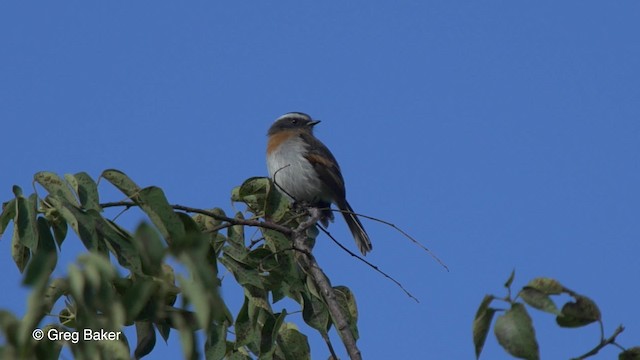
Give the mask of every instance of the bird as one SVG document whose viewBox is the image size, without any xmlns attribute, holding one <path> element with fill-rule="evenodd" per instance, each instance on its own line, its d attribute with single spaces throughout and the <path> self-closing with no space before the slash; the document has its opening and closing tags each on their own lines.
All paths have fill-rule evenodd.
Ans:
<svg viewBox="0 0 640 360">
<path fill-rule="evenodd" d="M 333 212 L 329 209 L 332 203 L 336 205 L 341 212 L 350 230 L 361 253 L 365 255 L 373 249 L 370 239 L 361 222 L 346 199 L 346 193 L 344 180 L 339 165 L 331 151 L 313 134 L 313 129 L 320 121 L 314 120 L 307 114 L 300 112 L 290 112 L 278 117 L 268 130 L 267 155 L 267 164 L 269 175 L 278 190 L 295 203 L 304 203 L 317 208 L 324 208 L 320 220 L 325 228 L 334 220 Z"/>
</svg>

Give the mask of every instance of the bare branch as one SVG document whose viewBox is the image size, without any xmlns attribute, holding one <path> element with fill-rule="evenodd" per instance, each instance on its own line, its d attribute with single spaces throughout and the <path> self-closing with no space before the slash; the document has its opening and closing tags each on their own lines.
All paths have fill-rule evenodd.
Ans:
<svg viewBox="0 0 640 360">
<path fill-rule="evenodd" d="M 425 251 L 444 268 L 448 272 L 450 271 L 447 265 L 437 256 L 429 249 L 424 245 L 403 230 L 399 227 L 392 223 L 381 219 L 366 215 L 349 211 L 336 209 L 330 209 L 331 211 L 344 213 L 356 215 L 356 216 L 365 218 L 384 224 L 393 228 L 415 244 L 421 248 Z"/>
<path fill-rule="evenodd" d="M 363 262 L 370 267 L 394 283 L 409 297 L 418 303 L 419 303 L 419 299 L 418 299 L 412 294 L 398 281 L 383 271 L 377 266 L 368 261 L 364 258 L 353 252 L 347 248 L 331 235 L 329 231 L 322 227 L 319 227 L 328 237 L 342 249 L 353 257 L 354 257 Z"/>
<path fill-rule="evenodd" d="M 293 237 L 294 247 L 299 250 L 296 254 L 306 272 L 310 275 L 322 294 L 333 322 L 351 359 L 355 359 L 359 360 L 362 358 L 355 339 L 344 314 L 341 309 L 333 289 L 330 284 L 329 280 L 320 267 L 312 253 L 307 239 L 306 230 L 315 225 L 320 218 L 321 214 L 320 209 L 311 207 L 309 210 L 310 215 L 309 219 L 301 223 L 293 232 Z"/>
<path fill-rule="evenodd" d="M 210 211 L 174 204 L 176 205 L 169 205 L 174 209 L 184 211 L 190 213 L 196 213 L 208 216 L 217 220 L 229 223 L 231 225 L 240 225 L 264 228 L 277 231 L 290 236 L 293 232 L 293 230 L 287 227 L 268 221 L 263 221 L 248 219 L 239 219 L 220 215 Z M 116 207 L 128 207 L 137 206 L 135 202 L 121 201 L 119 202 L 111 202 L 100 204 L 101 208 Z M 222 226 L 223 228 L 227 226 Z"/>
<path fill-rule="evenodd" d="M 588 352 L 571 360 L 581 360 L 595 355 L 602 349 L 606 346 L 610 344 L 617 345 L 615 342 L 617 336 L 624 331 L 624 326 L 620 325 L 609 338 L 605 339 L 603 338 L 599 344 L 594 348 Z"/>
</svg>

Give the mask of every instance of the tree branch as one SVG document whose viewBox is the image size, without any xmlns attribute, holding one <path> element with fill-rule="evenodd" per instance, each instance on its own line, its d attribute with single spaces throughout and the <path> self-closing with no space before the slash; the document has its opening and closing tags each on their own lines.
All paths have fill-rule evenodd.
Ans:
<svg viewBox="0 0 640 360">
<path fill-rule="evenodd" d="M 294 246 L 297 250 L 296 255 L 307 273 L 311 276 L 313 280 L 318 287 L 323 297 L 335 326 L 349 355 L 350 359 L 355 360 L 360 360 L 362 357 L 345 316 L 342 311 L 329 280 L 320 267 L 312 253 L 307 239 L 306 230 L 315 225 L 320 218 L 321 214 L 319 209 L 311 207 L 309 210 L 310 215 L 309 219 L 301 223 L 293 232 L 293 240 Z"/>
<path fill-rule="evenodd" d="M 289 236 L 293 235 L 293 230 L 287 227 L 268 221 L 263 221 L 248 219 L 241 219 L 228 217 L 209 211 L 201 209 L 174 204 L 175 205 L 169 205 L 175 210 L 185 211 L 189 213 L 196 213 L 211 217 L 216 220 L 229 223 L 231 225 L 240 225 L 264 228 L 277 231 Z M 100 204 L 101 208 L 118 207 L 124 207 L 128 208 L 139 205 L 129 201 L 120 201 L 118 202 L 109 202 Z"/>
<path fill-rule="evenodd" d="M 603 338 L 600 343 L 594 348 L 588 352 L 578 357 L 573 359 L 574 360 L 581 360 L 595 355 L 602 349 L 606 346 L 610 344 L 615 344 L 616 337 L 621 333 L 624 331 L 624 326 L 620 325 L 609 338 L 605 339 Z"/>
</svg>

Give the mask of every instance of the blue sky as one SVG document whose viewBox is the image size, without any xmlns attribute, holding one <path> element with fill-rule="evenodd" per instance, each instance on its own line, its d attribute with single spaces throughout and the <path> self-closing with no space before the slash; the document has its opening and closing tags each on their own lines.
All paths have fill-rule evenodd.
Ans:
<svg viewBox="0 0 640 360">
<path fill-rule="evenodd" d="M 418 358 L 472 359 L 471 322 L 484 293 L 502 294 L 502 283 L 515 267 L 517 287 L 538 276 L 554 277 L 573 290 L 591 297 L 601 306 L 607 335 L 623 322 L 628 328 L 618 339 L 625 347 L 639 345 L 640 315 L 637 305 L 640 270 L 640 35 L 640 3 L 636 2 L 380 2 L 320 3 L 288 1 L 178 4 L 161 1 L 92 3 L 78 2 L 0 4 L 0 116 L 4 158 L 0 181 L 0 200 L 12 198 L 11 185 L 18 184 L 28 193 L 34 172 L 46 170 L 62 174 L 84 171 L 96 177 L 106 168 L 120 168 L 140 184 L 162 186 L 171 202 L 202 208 L 219 206 L 231 213 L 230 190 L 250 176 L 264 176 L 266 132 L 272 121 L 287 111 L 303 111 L 322 121 L 315 134 L 331 148 L 343 169 L 349 201 L 356 211 L 395 223 L 427 245 L 451 268 L 449 273 L 392 229 L 365 220 L 375 250 L 366 258 L 400 281 L 422 301 L 417 305 L 391 283 L 323 238 L 316 245 L 317 258 L 334 283 L 348 286 L 355 292 L 360 312 L 360 346 L 365 359 Z M 559 329 L 550 315 L 532 312 L 543 359 L 558 359 L 583 354 L 599 341 L 597 325 L 575 330 Z M 10 235 L 0 240 L 1 307 L 23 313 L 26 293 L 10 254 Z M 150 358 L 180 357 L 175 335 L 169 345 L 159 342 Z M 484 351 L 483 359 L 508 359 L 491 334 Z M 355 246 L 346 227 L 339 218 L 329 231 L 354 250 Z M 322 339 L 307 329 L 315 359 L 328 358 Z M 63 246 L 64 261 L 71 262 L 81 244 L 70 239 Z M 224 296 L 236 310 L 241 304 L 236 289 L 229 287 Z M 119 200 L 106 184 L 101 185 L 106 200 Z M 616 349 L 605 349 L 597 359 L 613 359 Z"/>
</svg>

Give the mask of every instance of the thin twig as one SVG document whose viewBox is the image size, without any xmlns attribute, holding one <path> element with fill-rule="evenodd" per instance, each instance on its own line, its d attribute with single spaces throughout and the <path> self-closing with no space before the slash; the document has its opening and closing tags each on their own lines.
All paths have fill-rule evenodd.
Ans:
<svg viewBox="0 0 640 360">
<path fill-rule="evenodd" d="M 287 227 L 268 221 L 263 221 L 247 219 L 241 219 L 224 216 L 218 214 L 210 211 L 175 204 L 170 206 L 174 209 L 184 211 L 190 213 L 196 213 L 208 216 L 217 220 L 226 222 L 232 225 L 240 225 L 265 228 L 266 229 L 274 230 L 282 233 L 286 235 L 291 235 L 294 231 Z M 118 202 L 111 202 L 99 204 L 103 208 L 124 206 L 129 207 L 138 205 L 133 202 L 123 201 Z"/>
<path fill-rule="evenodd" d="M 606 346 L 610 344 L 615 344 L 616 337 L 621 333 L 624 331 L 624 326 L 620 325 L 609 338 L 601 340 L 600 344 L 599 344 L 591 350 L 588 352 L 578 357 L 573 359 L 574 360 L 580 360 L 588 358 L 588 357 L 596 355 L 598 352 Z"/>
<path fill-rule="evenodd" d="M 306 232 L 310 227 L 315 226 L 320 218 L 322 212 L 317 208 L 309 208 L 310 216 L 308 220 L 301 223 L 293 232 L 293 237 L 294 247 L 299 250 L 296 254 L 303 267 L 318 287 L 322 295 L 333 322 L 340 336 L 349 356 L 353 360 L 361 360 L 361 354 L 349 325 L 336 297 L 334 290 L 331 286 L 329 280 L 320 267 L 312 253 L 307 238 Z"/>
<path fill-rule="evenodd" d="M 415 244 L 421 248 L 425 251 L 444 268 L 448 272 L 450 271 L 447 265 L 434 253 L 424 245 L 410 235 L 399 227 L 392 223 L 381 219 L 366 215 L 345 210 L 334 209 L 330 209 L 331 211 L 344 213 L 356 215 L 356 216 L 366 218 L 386 225 L 393 228 Z"/>
<path fill-rule="evenodd" d="M 398 281 L 383 271 L 377 266 L 368 261 L 364 258 L 358 255 L 347 248 L 331 235 L 328 230 L 322 227 L 319 227 L 321 231 L 325 233 L 328 237 L 342 249 L 352 256 L 363 262 L 370 267 L 394 283 L 409 297 L 418 303 L 421 302 L 412 294 Z"/>
</svg>

